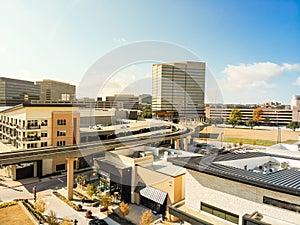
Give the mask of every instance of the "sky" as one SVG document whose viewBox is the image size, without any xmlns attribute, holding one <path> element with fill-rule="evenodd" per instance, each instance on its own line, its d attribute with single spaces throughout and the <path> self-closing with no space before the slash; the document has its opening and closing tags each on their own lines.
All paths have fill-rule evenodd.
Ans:
<svg viewBox="0 0 300 225">
<path fill-rule="evenodd" d="M 170 43 L 180 46 L 196 54 L 202 61 L 206 62 L 207 68 L 216 83 L 207 83 L 207 87 L 217 85 L 220 90 L 220 98 L 214 97 L 206 98 L 206 103 L 213 103 L 220 100 L 226 103 L 260 103 L 274 101 L 289 104 L 293 95 L 300 95 L 300 1 L 292 0 L 175 0 L 73 0 L 19 0 L 0 0 L 0 76 L 35 81 L 45 79 L 52 79 L 79 85 L 89 69 L 103 56 L 121 47 L 132 43 L 152 40 Z M 134 65 L 125 65 L 112 74 L 108 74 L 99 91 L 99 95 L 110 95 L 116 93 L 151 94 L 151 84 L 152 62 L 140 62 Z"/>
</svg>

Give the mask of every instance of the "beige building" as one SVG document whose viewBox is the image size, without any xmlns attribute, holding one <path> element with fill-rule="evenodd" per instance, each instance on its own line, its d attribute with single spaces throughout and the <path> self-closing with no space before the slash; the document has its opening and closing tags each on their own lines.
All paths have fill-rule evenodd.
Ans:
<svg viewBox="0 0 300 225">
<path fill-rule="evenodd" d="M 38 149 L 50 147 L 73 145 L 77 143 L 80 139 L 80 114 L 72 106 L 72 104 L 33 104 L 26 103 L 10 108 L 6 109 L 0 112 L 0 152 L 12 152 L 18 150 L 25 150 Z M 42 176 L 58 171 L 65 170 L 65 159 L 46 159 L 39 162 L 30 163 L 32 170 L 28 171 L 28 173 L 23 173 L 21 170 L 22 165 L 14 165 L 13 168 L 18 169 L 19 166 L 20 174 L 24 174 L 24 176 L 14 172 L 15 176 L 13 179 L 19 179 L 28 176 Z M 25 167 L 29 167 L 28 163 L 24 166 Z"/>
<path fill-rule="evenodd" d="M 248 120 L 253 119 L 253 110 L 260 107 L 259 105 L 245 105 L 235 104 L 237 105 L 231 104 L 212 104 L 208 106 L 207 105 L 205 110 L 206 114 L 206 118 L 212 120 L 210 121 L 218 120 L 222 123 L 228 121 L 230 115 L 233 109 L 240 110 L 241 114 L 241 124 L 245 124 Z M 261 107 L 262 111 L 261 118 L 261 125 L 285 126 L 292 121 L 292 111 L 289 106 L 284 107 L 279 108 L 271 108 Z"/>
<path fill-rule="evenodd" d="M 300 122 L 300 96 L 298 95 L 294 96 L 293 96 L 291 103 L 292 115 L 292 121 L 296 121 Z"/>
<path fill-rule="evenodd" d="M 157 117 L 166 116 L 167 113 L 176 118 L 195 118 L 204 117 L 204 106 L 205 84 L 206 63 L 202 62 L 194 62 L 188 61 L 186 62 L 182 62 L 159 64 L 154 64 L 152 67 L 152 111 Z"/>
<path fill-rule="evenodd" d="M 40 87 L 40 100 L 43 101 L 74 101 L 76 96 L 76 86 L 71 84 L 52 80 L 45 79 L 42 81 L 38 81 L 37 80 L 36 85 Z"/>
<path fill-rule="evenodd" d="M 120 193 L 120 199 L 126 202 L 130 202 L 143 205 L 160 213 L 164 213 L 167 206 L 184 199 L 185 193 L 185 169 L 174 165 L 166 160 L 170 158 L 194 155 L 195 154 L 177 150 L 149 147 L 146 146 L 142 147 L 136 147 L 107 152 L 104 158 L 94 160 L 99 175 L 101 191 L 109 191 L 112 195 L 116 192 Z"/>
<path fill-rule="evenodd" d="M 194 157 L 177 159 L 171 160 L 175 165 L 185 167 L 187 170 L 186 174 L 185 197 L 185 201 L 178 202 L 169 207 L 170 214 L 185 222 L 184 224 L 223 225 L 230 225 L 234 224 L 245 225 L 294 225 L 299 224 L 300 218 L 300 171 L 300 158 L 292 155 L 270 154 L 255 152 L 248 152 L 237 154 L 228 154 L 211 157 Z"/>
</svg>

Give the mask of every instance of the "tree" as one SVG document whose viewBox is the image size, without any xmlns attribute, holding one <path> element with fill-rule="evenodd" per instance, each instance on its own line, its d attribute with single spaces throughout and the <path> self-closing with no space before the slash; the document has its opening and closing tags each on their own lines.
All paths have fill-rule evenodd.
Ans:
<svg viewBox="0 0 300 225">
<path fill-rule="evenodd" d="M 78 175 L 76 178 L 77 183 L 81 185 L 81 187 L 84 183 L 85 184 L 87 177 L 86 175 Z"/>
<path fill-rule="evenodd" d="M 270 118 L 269 117 L 265 117 L 264 122 L 265 125 L 269 125 L 270 123 Z"/>
<path fill-rule="evenodd" d="M 119 213 L 121 217 L 124 217 L 129 214 L 130 210 L 129 205 L 125 203 L 122 201 L 119 206 Z"/>
<path fill-rule="evenodd" d="M 142 109 L 142 113 L 141 117 L 144 118 L 152 118 L 152 112 L 151 105 L 147 106 L 144 106 Z"/>
<path fill-rule="evenodd" d="M 142 225 L 150 225 L 153 221 L 154 223 L 154 218 L 151 210 L 147 210 L 145 211 L 144 211 L 141 217 L 141 220 L 139 224 Z"/>
<path fill-rule="evenodd" d="M 300 128 L 300 122 L 293 121 L 291 122 L 288 124 L 287 124 L 286 128 L 292 129 L 294 131 L 299 128 Z"/>
<path fill-rule="evenodd" d="M 106 193 L 106 194 L 100 197 L 100 203 L 102 207 L 106 210 L 108 209 L 108 207 L 112 205 L 112 198 L 110 194 L 108 193 Z"/>
<path fill-rule="evenodd" d="M 43 199 L 39 199 L 34 203 L 34 207 L 36 211 L 40 213 L 44 213 L 46 209 L 46 203 Z"/>
<path fill-rule="evenodd" d="M 87 187 L 87 194 L 91 197 L 94 195 L 96 195 L 98 191 L 95 185 L 93 184 L 88 184 Z"/>
<path fill-rule="evenodd" d="M 252 130 L 255 125 L 256 127 L 256 121 L 252 119 L 251 119 L 246 122 L 246 126 L 252 127 L 251 128 Z"/>
<path fill-rule="evenodd" d="M 263 112 L 261 107 L 259 107 L 253 110 L 253 119 L 256 123 L 260 123 L 263 119 L 262 116 Z"/>
<path fill-rule="evenodd" d="M 232 110 L 229 116 L 229 120 L 228 123 L 232 125 L 232 126 L 234 129 L 236 125 L 238 125 L 241 119 L 242 115 L 240 111 L 241 110 L 236 109 L 232 109 Z"/>
<path fill-rule="evenodd" d="M 48 215 L 46 221 L 48 224 L 49 225 L 59 225 L 58 218 L 57 220 L 56 213 L 52 210 L 51 210 Z"/>
</svg>

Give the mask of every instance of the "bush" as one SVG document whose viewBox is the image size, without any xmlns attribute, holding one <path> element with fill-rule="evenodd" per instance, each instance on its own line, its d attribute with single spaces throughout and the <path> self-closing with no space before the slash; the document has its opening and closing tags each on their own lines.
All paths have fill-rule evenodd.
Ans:
<svg viewBox="0 0 300 225">
<path fill-rule="evenodd" d="M 46 203 L 43 199 L 39 199 L 35 202 L 34 206 L 35 210 L 40 213 L 44 213 L 46 209 Z"/>
<path fill-rule="evenodd" d="M 78 204 L 76 207 L 77 212 L 78 211 L 82 211 L 83 208 L 81 204 Z"/>
<path fill-rule="evenodd" d="M 4 208 L 18 204 L 14 201 L 11 202 L 8 202 L 0 204 L 0 209 L 3 208 Z"/>
<path fill-rule="evenodd" d="M 45 221 L 46 221 L 45 217 L 39 212 L 35 210 L 34 206 L 26 199 L 27 200 L 22 200 L 22 203 L 27 210 L 39 221 L 43 223 Z"/>
<path fill-rule="evenodd" d="M 86 210 L 86 215 L 84 215 L 88 218 L 91 218 L 92 216 L 92 212 L 93 211 L 89 210 L 87 212 Z"/>
<path fill-rule="evenodd" d="M 53 194 L 66 203 L 70 206 L 75 210 L 77 210 L 77 205 L 73 203 L 73 202 L 69 200 L 65 197 L 61 195 L 61 194 L 56 191 L 54 191 Z"/>
<path fill-rule="evenodd" d="M 119 206 L 119 213 L 121 217 L 124 217 L 129 214 L 130 210 L 129 205 L 123 202 L 121 202 Z"/>
</svg>

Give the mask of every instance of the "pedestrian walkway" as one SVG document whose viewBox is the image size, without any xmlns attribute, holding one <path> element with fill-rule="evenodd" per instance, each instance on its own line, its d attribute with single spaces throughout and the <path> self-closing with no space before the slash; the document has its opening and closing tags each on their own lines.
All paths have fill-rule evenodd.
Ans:
<svg viewBox="0 0 300 225">
<path fill-rule="evenodd" d="M 58 218 L 68 218 L 73 220 L 76 219 L 78 220 L 78 225 L 88 225 L 88 223 L 91 219 L 85 217 L 85 214 L 87 210 L 91 210 L 92 211 L 92 215 L 96 218 L 103 219 L 110 225 L 119 225 L 119 223 L 115 222 L 115 221 L 108 217 L 107 218 L 106 212 L 102 213 L 99 208 L 100 207 L 93 207 L 89 204 L 91 203 L 86 203 L 82 204 L 81 200 L 74 196 L 74 198 L 72 202 L 75 204 L 79 204 L 83 205 L 83 211 L 77 211 L 72 208 L 55 196 L 53 194 L 44 200 L 47 202 L 46 209 L 47 207 L 45 214 L 48 214 L 51 210 L 55 211 Z M 67 195 L 67 190 L 63 189 L 56 190 L 61 194 L 66 197 Z"/>
</svg>

